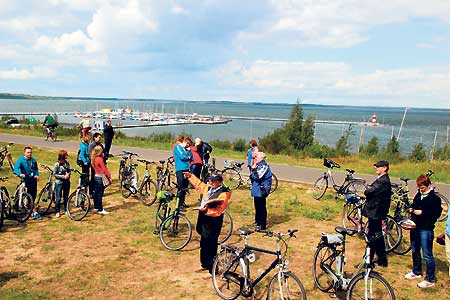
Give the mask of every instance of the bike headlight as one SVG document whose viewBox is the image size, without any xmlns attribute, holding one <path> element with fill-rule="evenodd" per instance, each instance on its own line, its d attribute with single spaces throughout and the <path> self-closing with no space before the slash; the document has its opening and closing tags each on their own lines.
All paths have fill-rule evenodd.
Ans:
<svg viewBox="0 0 450 300">
<path fill-rule="evenodd" d="M 285 259 L 284 264 L 286 267 L 289 263 L 289 260 L 287 259 Z"/>
</svg>

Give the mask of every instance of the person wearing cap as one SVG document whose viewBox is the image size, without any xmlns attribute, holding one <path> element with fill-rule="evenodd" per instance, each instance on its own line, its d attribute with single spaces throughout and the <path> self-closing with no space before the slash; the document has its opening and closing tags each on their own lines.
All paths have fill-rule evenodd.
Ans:
<svg viewBox="0 0 450 300">
<path fill-rule="evenodd" d="M 198 145 L 201 143 L 197 141 L 198 137 L 196 140 L 195 145 L 192 145 L 192 141 L 189 137 L 188 139 L 189 147 L 189 151 L 190 151 L 192 155 L 192 159 L 190 162 L 190 172 L 196 176 L 198 178 L 200 178 L 201 170 L 202 172 L 203 161 L 198 150 Z"/>
<path fill-rule="evenodd" d="M 265 159 L 265 153 L 258 151 L 255 155 L 254 162 L 255 166 L 251 171 L 250 175 L 251 181 L 251 195 L 253 198 L 255 210 L 255 225 L 258 230 L 265 230 L 267 226 L 267 209 L 266 204 L 268 195 L 269 195 L 272 182 L 272 173 L 268 164 Z"/>
<path fill-rule="evenodd" d="M 411 219 L 417 226 L 410 231 L 410 236 L 413 265 L 412 271 L 405 275 L 405 279 L 420 279 L 422 276 L 422 266 L 421 262 L 422 258 L 421 251 L 425 260 L 426 270 L 425 279 L 416 285 L 420 288 L 430 288 L 435 286 L 435 261 L 433 255 L 434 226 L 442 212 L 441 200 L 436 194 L 431 186 L 431 182 L 428 176 L 421 174 L 416 180 L 418 191 L 409 210 L 411 215 Z"/>
<path fill-rule="evenodd" d="M 184 175 L 200 194 L 201 203 L 200 203 L 197 223 L 196 228 L 197 233 L 201 235 L 200 244 L 200 260 L 201 266 L 200 270 L 207 270 L 212 274 L 212 266 L 214 258 L 217 254 L 218 240 L 222 226 L 223 220 L 223 214 L 231 197 L 231 192 L 228 187 L 223 185 L 223 177 L 219 174 L 214 174 L 209 177 L 209 184 L 205 184 L 196 176 L 188 172 L 184 172 Z"/>
<path fill-rule="evenodd" d="M 376 263 L 380 266 L 387 267 L 388 264 L 383 235 L 382 234 L 382 222 L 387 216 L 389 210 L 391 198 L 391 185 L 388 173 L 389 167 L 389 162 L 385 160 L 380 160 L 374 164 L 377 179 L 365 190 L 366 202 L 364 208 L 363 213 L 368 219 L 368 238 L 373 241 L 370 242 L 371 252 L 371 260 L 372 262 L 375 254 L 377 255 L 377 259 Z"/>
</svg>

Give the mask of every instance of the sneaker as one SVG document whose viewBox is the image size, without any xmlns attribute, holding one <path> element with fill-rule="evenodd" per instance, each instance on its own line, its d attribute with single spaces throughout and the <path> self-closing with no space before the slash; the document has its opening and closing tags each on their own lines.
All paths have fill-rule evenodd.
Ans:
<svg viewBox="0 0 450 300">
<path fill-rule="evenodd" d="M 428 280 L 424 280 L 420 282 L 416 285 L 420 288 L 430 288 L 435 287 L 435 283 L 427 281 Z"/>
<path fill-rule="evenodd" d="M 43 219 L 41 215 L 37 212 L 33 212 L 31 216 L 35 219 L 40 220 L 42 220 Z"/>
<path fill-rule="evenodd" d="M 99 210 L 95 208 L 94 207 L 94 212 L 99 212 Z"/>
<path fill-rule="evenodd" d="M 102 211 L 98 211 L 98 214 L 105 215 L 107 215 L 111 212 L 107 212 L 107 211 L 103 209 Z"/>
<path fill-rule="evenodd" d="M 56 218 L 60 218 L 60 216 L 61 216 L 59 212 L 56 213 Z"/>
<path fill-rule="evenodd" d="M 410 280 L 414 279 L 418 279 L 422 277 L 421 275 L 416 275 L 416 274 L 412 272 L 408 272 L 410 273 L 405 274 L 404 278 Z"/>
</svg>

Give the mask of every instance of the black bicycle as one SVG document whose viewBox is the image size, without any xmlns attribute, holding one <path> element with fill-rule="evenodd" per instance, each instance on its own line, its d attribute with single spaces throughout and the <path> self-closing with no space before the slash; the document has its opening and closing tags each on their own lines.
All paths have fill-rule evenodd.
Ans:
<svg viewBox="0 0 450 300">
<path fill-rule="evenodd" d="M 0 195 L 1 205 L 3 214 L 3 219 L 9 219 L 16 220 L 21 223 L 25 222 L 31 216 L 33 209 L 34 205 L 32 197 L 28 192 L 24 182 L 20 182 L 14 194 L 11 198 L 9 193 L 5 186 L 0 186 Z M 8 181 L 8 177 L 0 177 L 0 182 L 4 182 Z"/>
<path fill-rule="evenodd" d="M 129 198 L 133 194 L 137 194 L 138 190 L 137 184 L 139 179 L 137 168 L 138 164 L 133 162 L 133 158 L 134 156 L 138 157 L 139 155 L 135 153 L 128 151 L 122 151 L 123 155 L 119 167 L 119 176 L 118 180 L 120 188 L 121 195 L 125 198 Z"/>
<path fill-rule="evenodd" d="M 212 281 L 217 294 L 222 298 L 228 300 L 236 299 L 240 295 L 247 297 L 252 296 L 255 286 L 273 269 L 277 270 L 276 274 L 270 279 L 268 287 L 267 299 L 298 299 L 307 300 L 306 292 L 301 282 L 295 274 L 288 270 L 288 260 L 286 259 L 289 239 L 292 238 L 297 230 L 290 230 L 286 233 L 280 233 L 269 231 L 259 231 L 269 237 L 275 237 L 277 246 L 276 251 L 259 248 L 248 245 L 248 236 L 255 232 L 244 228 L 240 228 L 238 233 L 242 236 L 244 243 L 244 248 L 241 249 L 237 247 L 229 245 L 223 245 L 220 253 L 216 255 L 212 268 Z M 251 280 L 249 264 L 255 261 L 255 256 L 254 252 L 266 253 L 276 256 L 274 260 L 268 268 L 254 280 Z M 282 252 L 282 243 L 286 250 Z"/>
<path fill-rule="evenodd" d="M 88 174 L 82 173 L 78 170 L 74 169 L 69 169 L 70 172 L 78 173 L 79 177 L 78 184 L 76 190 L 69 196 L 68 201 L 66 205 L 66 212 L 70 219 L 77 221 L 81 221 L 88 213 L 91 205 L 90 201 L 90 197 L 88 196 L 87 189 L 89 185 L 89 181 Z"/>
<path fill-rule="evenodd" d="M 174 159 L 171 155 L 167 160 L 159 160 L 160 165 L 157 166 L 156 177 L 156 184 L 158 191 L 168 191 L 175 192 L 177 189 L 177 183 L 176 176 L 174 170 Z"/>
<path fill-rule="evenodd" d="M 10 143 L 6 145 L 1 147 L 0 148 L 0 167 L 3 165 L 5 158 L 7 159 L 12 172 L 14 169 L 14 161 L 10 152 L 9 153 L 9 148 L 15 143 Z"/>
<path fill-rule="evenodd" d="M 312 195 L 314 199 L 319 200 L 322 198 L 328 188 L 330 183 L 333 188 L 336 192 L 338 196 L 342 196 L 346 194 L 357 194 L 361 195 L 365 191 L 366 187 L 366 183 L 364 179 L 352 177 L 355 172 L 353 169 L 346 169 L 347 173 L 344 181 L 341 185 L 337 185 L 332 174 L 332 169 L 337 168 L 341 168 L 339 164 L 329 159 L 325 158 L 323 165 L 329 169 L 325 172 L 324 172 L 323 176 L 319 177 L 315 182 L 312 189 Z"/>
<path fill-rule="evenodd" d="M 46 183 L 39 193 L 37 198 L 35 201 L 35 206 L 39 214 L 44 215 L 48 213 L 53 202 L 54 203 L 55 203 L 56 195 L 54 187 L 54 183 L 53 178 L 54 178 L 53 171 L 49 166 L 42 164 L 40 166 L 49 172 L 48 178 Z"/>
</svg>

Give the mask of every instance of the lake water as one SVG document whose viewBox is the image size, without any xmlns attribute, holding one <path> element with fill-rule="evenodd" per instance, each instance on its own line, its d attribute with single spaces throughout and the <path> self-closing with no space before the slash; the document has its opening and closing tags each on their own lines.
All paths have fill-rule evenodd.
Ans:
<svg viewBox="0 0 450 300">
<path fill-rule="evenodd" d="M 55 112 L 90 112 L 104 108 L 131 108 L 138 111 L 214 115 L 221 116 L 235 116 L 288 118 L 293 105 L 283 104 L 241 103 L 235 102 L 205 102 L 157 100 L 99 100 L 95 99 L 71 100 L 67 99 L 61 100 L 30 100 L 0 99 L 0 112 Z M 364 126 L 364 133 L 363 137 L 365 144 L 373 136 L 378 136 L 380 145 L 386 145 L 393 132 L 397 137 L 404 112 L 404 108 L 340 106 L 303 105 L 304 115 L 312 114 L 316 120 L 327 120 L 359 122 L 369 121 L 372 114 L 376 114 L 379 122 L 386 125 L 374 127 L 357 125 L 353 126 L 352 151 L 357 151 L 361 138 L 361 131 Z M 152 133 L 171 132 L 177 134 L 183 131 L 190 134 L 194 137 L 200 137 L 206 141 L 214 139 L 229 140 L 259 138 L 279 127 L 283 126 L 284 122 L 274 121 L 260 121 L 234 120 L 228 124 L 214 125 L 180 125 L 174 126 L 121 129 L 125 134 L 132 136 L 146 136 Z M 423 142 L 429 150 L 434 143 L 435 133 L 437 131 L 436 145 L 440 147 L 448 143 L 447 127 L 450 122 L 450 109 L 428 109 L 410 108 L 407 112 L 400 138 L 401 150 L 409 154 L 415 144 Z M 323 124 L 316 124 L 315 131 L 315 138 L 320 143 L 334 146 L 337 140 L 349 125 Z M 59 121 L 63 123 L 78 123 L 80 119 L 69 116 L 59 116 Z M 130 121 L 114 120 L 113 124 L 118 122 L 129 123 L 138 123 L 142 121 Z"/>
</svg>

